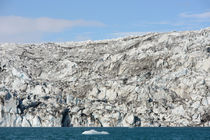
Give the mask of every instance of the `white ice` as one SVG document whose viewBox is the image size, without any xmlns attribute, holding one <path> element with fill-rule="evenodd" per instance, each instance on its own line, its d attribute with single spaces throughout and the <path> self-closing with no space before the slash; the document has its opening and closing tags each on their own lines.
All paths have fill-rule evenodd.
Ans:
<svg viewBox="0 0 210 140">
<path fill-rule="evenodd" d="M 95 134 L 99 135 L 97 134 L 101 135 L 105 135 L 104 134 L 106 135 L 109 134 L 109 133 L 105 131 L 100 131 L 102 132 L 98 131 L 95 131 L 97 130 L 91 129 L 93 130 L 85 131 L 81 134 L 86 135 L 97 135 Z"/>
</svg>

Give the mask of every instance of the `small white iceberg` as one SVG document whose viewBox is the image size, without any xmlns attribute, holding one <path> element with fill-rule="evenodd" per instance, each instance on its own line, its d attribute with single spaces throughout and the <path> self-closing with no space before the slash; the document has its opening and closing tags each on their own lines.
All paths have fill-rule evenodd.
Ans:
<svg viewBox="0 0 210 140">
<path fill-rule="evenodd" d="M 91 129 L 93 130 L 85 131 L 81 134 L 86 135 L 105 135 L 109 134 L 109 133 L 105 131 L 100 131 L 102 132 L 98 131 L 95 131 L 97 130 Z"/>
</svg>

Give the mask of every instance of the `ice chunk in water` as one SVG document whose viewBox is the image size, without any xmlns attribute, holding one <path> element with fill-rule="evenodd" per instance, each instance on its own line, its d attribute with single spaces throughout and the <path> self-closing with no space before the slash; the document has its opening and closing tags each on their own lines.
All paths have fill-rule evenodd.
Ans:
<svg viewBox="0 0 210 140">
<path fill-rule="evenodd" d="M 109 134 L 109 133 L 105 131 L 104 131 L 99 132 L 101 131 L 95 131 L 97 130 L 91 129 L 93 130 L 85 131 L 81 134 L 86 135 L 97 135 L 95 134 L 99 135 L 97 134 L 102 135 L 107 134 L 105 135 Z"/>
</svg>

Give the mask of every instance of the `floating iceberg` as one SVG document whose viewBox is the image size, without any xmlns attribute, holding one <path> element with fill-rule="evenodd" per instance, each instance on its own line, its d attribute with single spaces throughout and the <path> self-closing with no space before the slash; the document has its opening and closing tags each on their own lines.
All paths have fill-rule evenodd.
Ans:
<svg viewBox="0 0 210 140">
<path fill-rule="evenodd" d="M 105 133 L 105 135 L 109 134 L 109 133 L 105 131 L 100 131 L 102 132 L 98 131 L 95 131 L 97 130 L 91 129 L 93 130 L 85 131 L 81 134 L 86 135 L 104 135 Z"/>
</svg>

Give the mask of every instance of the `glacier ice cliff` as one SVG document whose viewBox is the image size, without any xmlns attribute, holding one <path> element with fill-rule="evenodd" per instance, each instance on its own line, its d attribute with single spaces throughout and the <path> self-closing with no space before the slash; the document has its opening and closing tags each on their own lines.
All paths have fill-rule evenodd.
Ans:
<svg viewBox="0 0 210 140">
<path fill-rule="evenodd" d="M 133 36 L 122 38 L 109 40 L 59 43 L 22 44 L 4 43 L 0 44 L 0 126 L 3 127 L 69 127 L 88 126 L 106 127 L 125 126 L 129 127 L 142 126 L 210 126 L 210 28 L 206 28 L 198 31 L 191 31 L 160 33 L 151 33 L 140 36 Z"/>
</svg>

